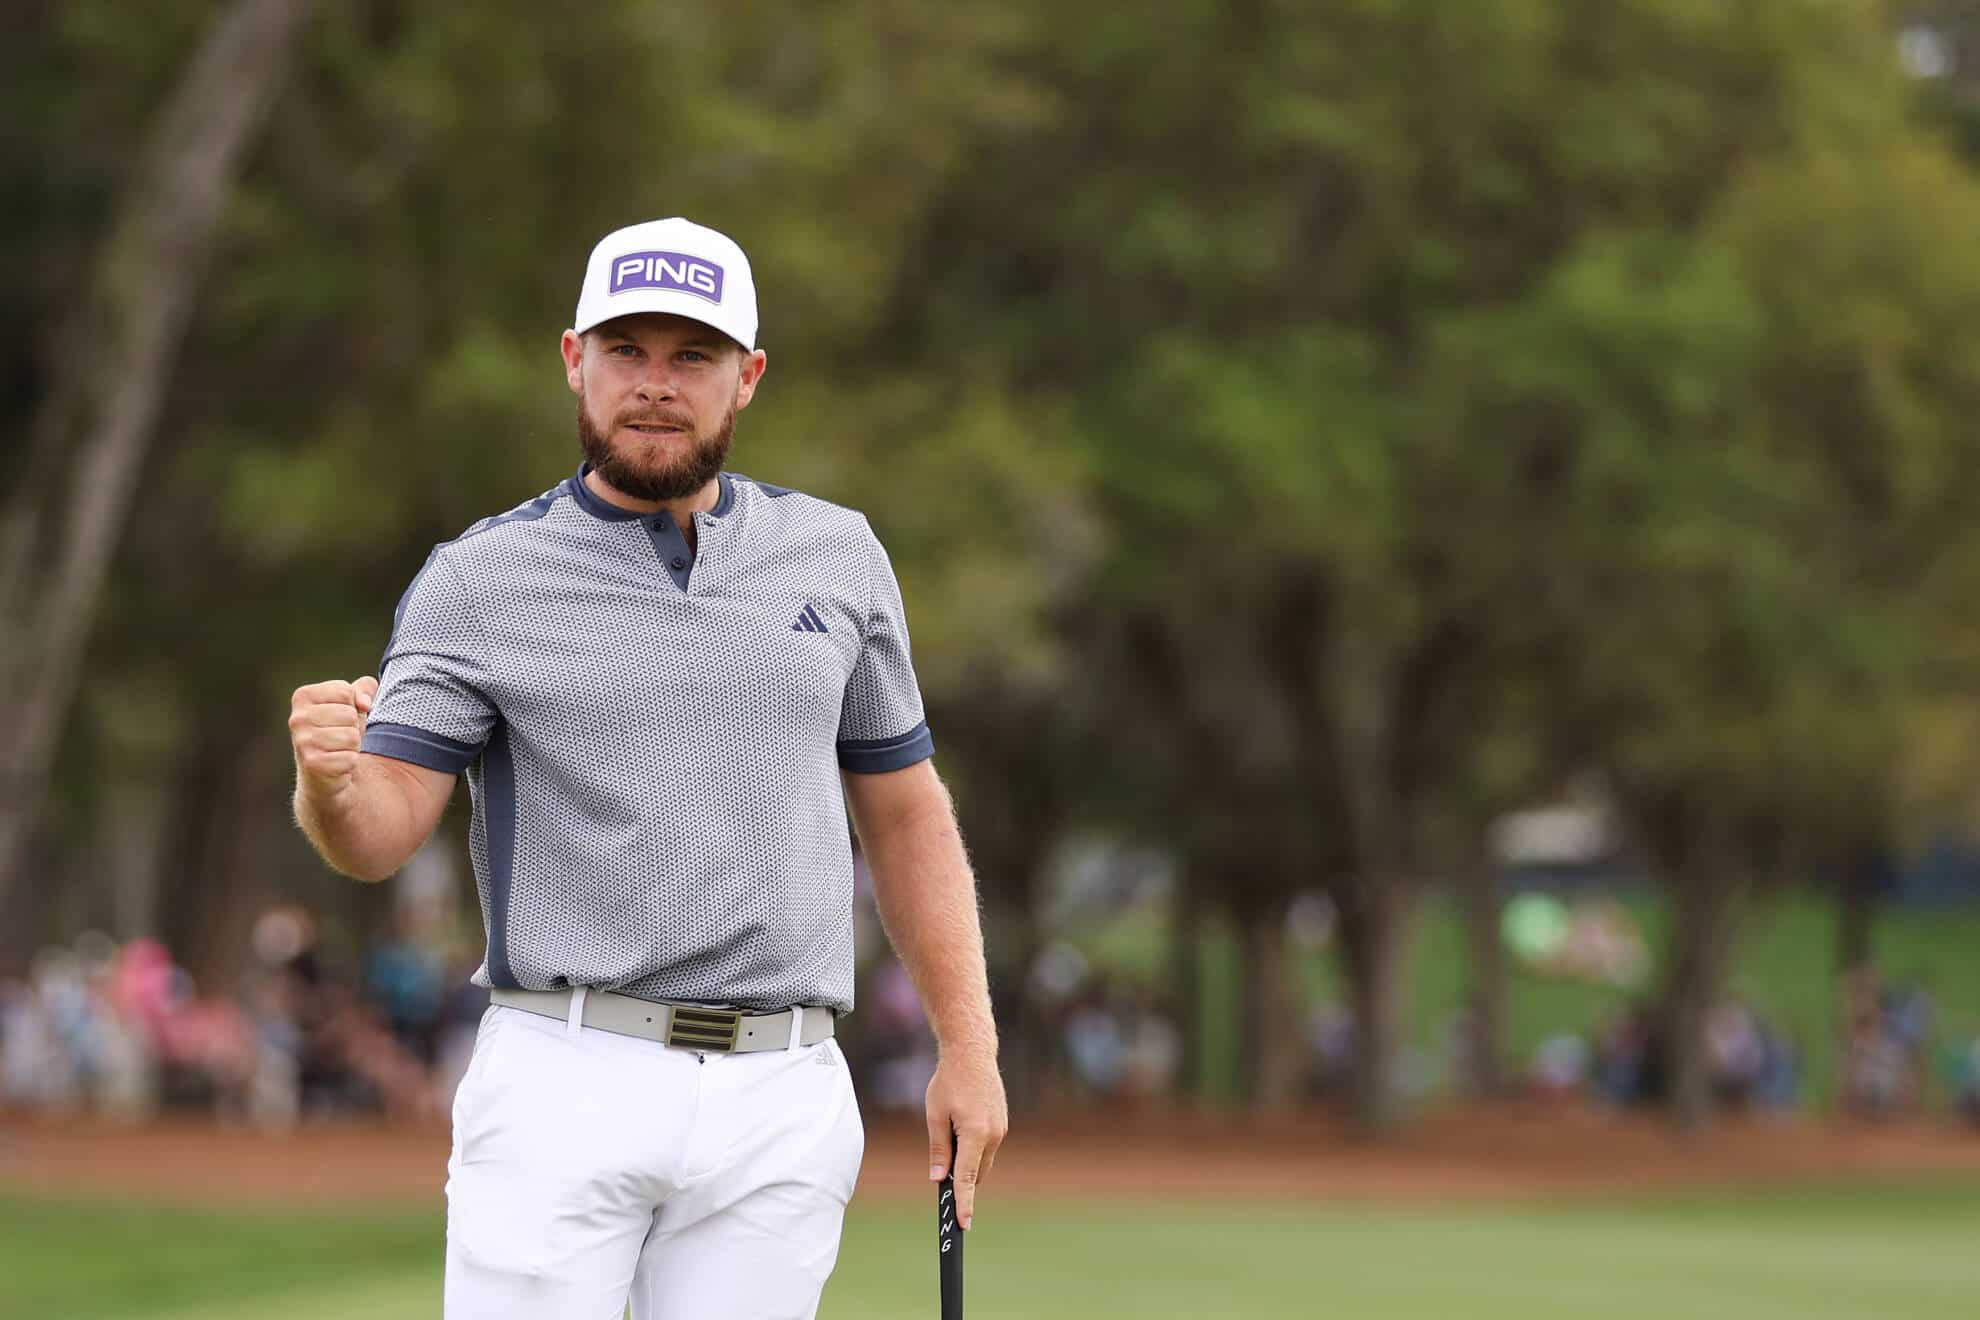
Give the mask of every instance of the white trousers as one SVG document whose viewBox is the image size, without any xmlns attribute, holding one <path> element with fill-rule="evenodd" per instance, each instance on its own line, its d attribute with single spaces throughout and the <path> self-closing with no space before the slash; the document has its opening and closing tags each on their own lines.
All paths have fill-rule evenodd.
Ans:
<svg viewBox="0 0 1980 1320">
<path fill-rule="evenodd" d="M 837 1256 L 843 1215 L 863 1156 L 864 1133 L 843 1055 L 833 1041 L 784 1051 L 703 1055 L 493 1005 L 483 1019 L 470 1065 L 456 1096 L 449 1175 L 445 1313 L 447 1320 L 620 1320 L 629 1300 L 633 1320 L 761 1320 L 812 1317 Z"/>
</svg>

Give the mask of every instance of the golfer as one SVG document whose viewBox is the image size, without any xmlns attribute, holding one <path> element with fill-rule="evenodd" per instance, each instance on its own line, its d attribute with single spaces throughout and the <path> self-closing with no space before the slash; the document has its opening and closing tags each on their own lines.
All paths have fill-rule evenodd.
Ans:
<svg viewBox="0 0 1980 1320">
<path fill-rule="evenodd" d="M 862 1158 L 865 1136 L 834 1024 L 853 1007 L 851 812 L 888 934 L 917 986 L 940 1049 L 926 1101 L 931 1181 L 954 1169 L 962 1225 L 1007 1128 L 973 881 L 947 794 L 935 771 L 898 588 L 886 553 L 860 513 L 724 470 L 735 422 L 765 377 L 754 283 L 744 252 L 725 235 L 676 217 L 619 229 L 595 246 L 561 350 L 584 462 L 571 479 L 435 548 L 401 599 L 378 677 L 310 684 L 295 691 L 290 724 L 298 773 L 294 807 L 301 827 L 329 865 L 365 881 L 389 877 L 432 833 L 461 774 L 472 796 L 470 843 L 487 944 L 475 981 L 493 993 L 453 1109 L 444 1308 L 451 1320 L 617 1320 L 746 1320 L 814 1316 Z"/>
</svg>

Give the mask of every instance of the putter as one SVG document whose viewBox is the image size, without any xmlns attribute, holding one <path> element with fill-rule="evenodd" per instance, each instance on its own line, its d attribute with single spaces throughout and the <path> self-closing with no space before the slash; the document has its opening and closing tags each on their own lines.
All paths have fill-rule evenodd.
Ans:
<svg viewBox="0 0 1980 1320">
<path fill-rule="evenodd" d="M 942 1320 L 963 1320 L 963 1231 L 958 1223 L 954 1183 L 955 1141 L 952 1133 L 950 1155 L 946 1175 L 939 1184 L 937 1205 L 938 1215 L 939 1276 Z"/>
</svg>

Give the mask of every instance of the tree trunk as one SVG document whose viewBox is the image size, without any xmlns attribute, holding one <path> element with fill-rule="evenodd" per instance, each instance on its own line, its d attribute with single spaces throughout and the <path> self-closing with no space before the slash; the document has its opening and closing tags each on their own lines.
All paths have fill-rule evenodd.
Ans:
<svg viewBox="0 0 1980 1320">
<path fill-rule="evenodd" d="M 228 722 L 200 726 L 175 771 L 170 799 L 157 910 L 157 935 L 180 960 L 200 944 L 217 884 L 213 869 L 224 850 L 217 835 L 228 826 L 234 793 L 232 777 L 251 740 L 247 733 Z"/>
<path fill-rule="evenodd" d="M 1726 957 L 1732 938 L 1731 926 L 1737 882 L 1733 869 L 1715 858 L 1691 862 L 1676 879 L 1671 940 L 1672 957 L 1666 988 L 1667 1045 L 1672 1120 L 1680 1131 L 1694 1133 L 1708 1125 L 1715 1109 L 1706 1034 L 1709 1017 L 1721 994 Z"/>
<path fill-rule="evenodd" d="M 259 729 L 247 732 L 235 742 L 236 750 L 224 766 L 219 791 L 211 800 L 205 852 L 208 883 L 201 891 L 198 924 L 192 937 L 183 947 L 183 962 L 205 993 L 220 993 L 231 987 L 247 962 L 253 920 L 272 897 L 264 863 L 269 832 L 283 823 L 284 782 L 275 772 L 271 730 Z M 388 905 L 390 894 L 386 886 L 365 886 L 358 899 Z"/>
<path fill-rule="evenodd" d="M 1381 1135 L 1392 1129 L 1403 1115 L 1397 1072 L 1406 1004 L 1405 983 L 1415 898 L 1408 882 L 1397 876 L 1362 881 L 1347 888 L 1352 891 L 1337 900 L 1340 911 L 1340 931 L 1355 1031 L 1353 1068 L 1355 1120 L 1366 1134 Z"/>
<path fill-rule="evenodd" d="M 1298 1101 L 1305 1060 L 1305 1042 L 1297 996 L 1291 984 L 1283 904 L 1274 901 L 1247 912 L 1242 927 L 1247 1038 L 1246 1068 L 1252 1107 L 1262 1110 L 1285 1109 Z"/>
<path fill-rule="evenodd" d="M 1004 1043 L 1011 1108 L 1028 1109 L 1042 1104 L 1053 1055 L 1052 1029 L 1032 989 L 1030 971 L 1035 967 L 1044 942 L 1028 885 L 1021 901 L 1010 902 L 1002 920 L 1012 945 L 1007 964 L 1008 983 L 1013 987 L 1010 1001 L 1015 1007 L 1012 1028 Z"/>
<path fill-rule="evenodd" d="M 1469 983 L 1464 1041 L 1465 1085 L 1473 1097 L 1492 1100 L 1504 1094 L 1503 1045 L 1507 976 L 1501 927 L 1503 911 L 1497 873 L 1489 861 L 1481 860 L 1464 870 L 1458 882 L 1466 935 Z"/>
<path fill-rule="evenodd" d="M 72 700 L 102 589 L 166 393 L 169 370 L 194 310 L 196 291 L 244 152 L 265 118 L 287 56 L 313 0 L 236 0 L 194 57 L 157 122 L 135 181 L 111 224 L 85 297 L 55 340 L 55 377 L 31 429 L 30 454 L 57 454 L 71 481 L 55 528 L 44 531 L 39 474 L 26 473 L 0 521 L 8 562 L 0 563 L 0 630 L 15 642 L 3 674 L 14 696 L 13 718 L 0 726 L 0 900 L 18 877 L 27 838 L 39 817 L 52 757 Z"/>
<path fill-rule="evenodd" d="M 103 864 L 109 887 L 110 930 L 119 940 L 158 935 L 158 907 L 168 793 L 154 782 L 123 784 L 109 794 L 106 807 L 112 818 L 102 840 Z"/>
<path fill-rule="evenodd" d="M 1191 1100 L 1201 1103 L 1210 1099 L 1202 1046 L 1203 1018 L 1202 898 L 1194 885 L 1194 868 L 1183 875 L 1173 904 L 1168 965 L 1171 971 L 1173 994 L 1172 1008 L 1181 1044 L 1177 1073 L 1181 1089 Z"/>
<path fill-rule="evenodd" d="M 1872 940 L 1878 859 L 1867 851 L 1852 858 L 1842 874 L 1837 933 L 1837 957 L 1839 982 L 1845 984 L 1872 963 Z"/>
</svg>

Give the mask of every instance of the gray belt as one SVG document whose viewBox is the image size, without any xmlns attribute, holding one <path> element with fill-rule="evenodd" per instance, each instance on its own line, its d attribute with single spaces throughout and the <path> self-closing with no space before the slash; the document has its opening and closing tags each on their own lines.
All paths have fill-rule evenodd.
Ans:
<svg viewBox="0 0 1980 1320">
<path fill-rule="evenodd" d="M 810 1046 L 834 1036 L 835 1014 L 828 1007 L 804 1006 L 766 1014 L 751 1014 L 744 1011 L 651 1001 L 604 991 L 583 990 L 580 1026 L 657 1041 L 673 1047 L 708 1052 L 756 1052 Z M 498 988 L 491 992 L 491 1003 L 569 1022 L 575 993 L 571 990 L 544 992 Z M 800 1015 L 794 1032 L 792 1015 Z"/>
</svg>

